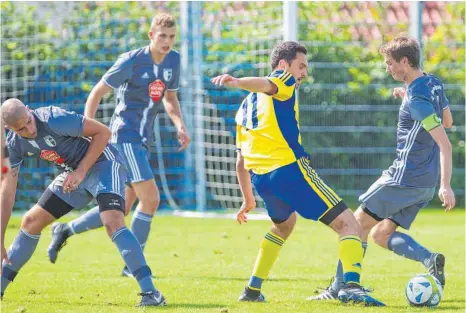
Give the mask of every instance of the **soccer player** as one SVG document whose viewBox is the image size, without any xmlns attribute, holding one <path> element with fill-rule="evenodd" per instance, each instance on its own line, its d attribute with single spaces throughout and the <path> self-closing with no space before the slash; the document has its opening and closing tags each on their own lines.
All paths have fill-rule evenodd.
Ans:
<svg viewBox="0 0 466 313">
<path fill-rule="evenodd" d="M 434 196 L 440 168 L 441 178 L 438 196 L 447 212 L 455 206 L 455 196 L 450 184 L 452 169 L 452 147 L 443 127 L 451 127 L 453 122 L 448 101 L 445 95 L 443 86 L 439 79 L 434 76 L 422 72 L 420 68 L 420 46 L 415 38 L 402 34 L 379 48 L 386 64 L 386 71 L 396 80 L 405 83 L 406 89 L 394 88 L 393 96 L 403 98 L 399 113 L 399 119 L 397 129 L 397 156 L 394 162 L 368 190 L 368 191 L 359 197 L 360 206 L 354 215 L 362 227 L 362 244 L 366 246 L 369 233 L 376 244 L 406 258 L 419 262 L 425 266 L 430 274 L 437 278 L 445 286 L 444 264 L 445 256 L 439 253 L 432 253 L 406 233 L 397 231 L 398 226 L 408 230 L 421 209 L 427 205 Z M 341 263 L 339 261 L 336 274 L 330 286 L 317 296 L 308 299 L 313 300 L 330 300 L 336 298 L 339 290 L 343 287 L 343 276 Z"/>
<path fill-rule="evenodd" d="M 384 306 L 384 304 L 368 295 L 360 284 L 360 275 L 362 267 L 363 249 L 359 235 L 359 226 L 351 211 L 337 194 L 322 180 L 311 166 L 310 157 L 301 144 L 299 125 L 299 109 L 296 90 L 307 75 L 308 66 L 306 48 L 296 42 L 289 41 L 276 45 L 270 56 L 272 72 L 268 77 L 254 77 L 236 78 L 226 74 L 215 77 L 211 81 L 216 85 L 245 89 L 251 91 L 241 104 L 235 119 L 237 124 L 237 174 L 244 201 L 237 215 L 238 223 L 247 222 L 246 213 L 254 209 L 256 204 L 253 196 L 252 183 L 264 201 L 273 225 L 262 241 L 254 269 L 248 285 L 240 296 L 239 301 L 256 301 L 261 302 L 265 300 L 261 290 L 263 281 L 267 278 L 282 246 L 291 233 L 296 223 L 296 212 L 307 219 L 318 220 L 336 231 L 340 235 L 339 248 L 339 255 L 343 263 L 345 286 L 340 292 L 339 297 L 342 302 L 352 301 L 372 306 Z"/>
<path fill-rule="evenodd" d="M 133 233 L 126 228 L 124 221 L 125 200 L 123 195 L 126 171 L 117 150 L 107 143 L 112 133 L 105 125 L 81 115 L 52 106 L 29 110 L 19 99 L 9 99 L 2 104 L 2 116 L 6 126 L 12 131 L 8 134 L 7 142 L 12 168 L 1 187 L 1 249 L 2 253 L 1 292 L 2 297 L 6 288 L 15 278 L 21 268 L 31 257 L 39 241 L 41 232 L 46 226 L 75 208 L 84 208 L 93 198 L 97 199 L 101 218 L 109 236 L 117 247 L 125 263 L 134 274 L 140 286 L 142 298 L 138 306 L 154 306 L 165 305 L 165 299 L 157 290 L 152 281 L 150 269 L 147 265 L 141 247 Z M 5 232 L 15 200 L 19 169 L 24 157 L 38 155 L 42 159 L 52 162 L 62 171 L 48 187 L 34 206 L 24 215 L 19 233 L 6 253 L 4 244 Z"/>
<path fill-rule="evenodd" d="M 153 215 L 158 207 L 160 200 L 159 193 L 149 161 L 148 143 L 154 140 L 153 128 L 155 117 L 162 108 L 162 104 L 177 129 L 180 145 L 180 151 L 186 148 L 190 141 L 182 116 L 177 95 L 179 85 L 180 67 L 180 54 L 172 49 L 175 39 L 176 27 L 175 20 L 171 15 L 163 13 L 154 17 L 148 34 L 150 41 L 150 45 L 122 54 L 93 89 L 86 103 L 85 114 L 86 118 L 94 118 L 99 104 L 103 96 L 112 90 L 116 90 L 116 106 L 110 126 L 112 133 L 111 140 L 122 156 L 129 173 L 129 184 L 126 188 L 126 196 L 128 201 L 126 207 L 126 214 L 128 214 L 137 197 L 140 201 L 132 218 L 131 228 L 144 250 L 150 230 Z M 69 236 L 102 226 L 97 206 L 68 224 L 56 224 L 53 228 L 53 238 L 48 250 L 50 262 L 55 263 L 59 251 Z M 129 276 L 133 274 L 125 267 L 121 275 Z"/>
</svg>

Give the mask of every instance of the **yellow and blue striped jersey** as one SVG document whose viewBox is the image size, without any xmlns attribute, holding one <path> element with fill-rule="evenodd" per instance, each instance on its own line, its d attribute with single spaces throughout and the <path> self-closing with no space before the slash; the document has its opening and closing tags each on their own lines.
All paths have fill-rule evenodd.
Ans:
<svg viewBox="0 0 466 313">
<path fill-rule="evenodd" d="M 286 165 L 291 164 L 307 154 L 301 144 L 301 138 L 299 128 L 299 108 L 295 85 L 297 80 L 289 73 L 278 69 L 266 78 L 276 85 L 278 90 L 275 94 L 270 96 L 263 93 L 250 93 L 243 101 L 236 115 L 237 133 L 236 144 L 244 159 L 245 168 L 257 174 L 264 174 Z"/>
</svg>

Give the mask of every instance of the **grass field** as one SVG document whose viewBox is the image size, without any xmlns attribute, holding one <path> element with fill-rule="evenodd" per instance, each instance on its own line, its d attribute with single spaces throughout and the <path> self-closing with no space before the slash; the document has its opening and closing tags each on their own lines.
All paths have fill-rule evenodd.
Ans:
<svg viewBox="0 0 466 313">
<path fill-rule="evenodd" d="M 133 308 L 139 299 L 137 283 L 132 279 L 119 277 L 123 264 L 115 248 L 102 229 L 92 231 L 70 238 L 68 244 L 62 251 L 56 265 L 49 263 L 45 252 L 50 239 L 50 227 L 44 231 L 36 252 L 9 287 L 2 303 L 2 312 L 38 313 L 43 312 L 139 312 L 143 311 L 235 313 L 244 312 L 398 312 L 465 312 L 465 216 L 462 210 L 448 213 L 438 210 L 421 213 L 411 230 L 412 235 L 433 250 L 443 252 L 447 259 L 447 285 L 441 305 L 434 309 L 411 308 L 407 305 L 404 295 L 404 286 L 412 275 L 424 272 L 424 268 L 418 263 L 402 258 L 378 247 L 370 241 L 364 264 L 363 283 L 376 289 L 373 295 L 386 303 L 387 308 L 366 308 L 358 306 L 346 306 L 336 302 L 309 302 L 305 300 L 318 287 L 325 287 L 333 274 L 337 256 L 337 236 L 321 224 L 299 219 L 295 231 L 283 248 L 269 280 L 264 283 L 263 291 L 267 298 L 268 303 L 238 303 L 237 299 L 248 280 L 261 239 L 270 226 L 269 221 L 251 221 L 246 225 L 237 225 L 234 220 L 195 219 L 167 216 L 155 217 L 145 255 L 156 277 L 156 285 L 166 297 L 168 306 L 161 308 Z M 20 219 L 15 217 L 10 223 L 6 239 L 8 245 L 19 230 Z"/>
</svg>

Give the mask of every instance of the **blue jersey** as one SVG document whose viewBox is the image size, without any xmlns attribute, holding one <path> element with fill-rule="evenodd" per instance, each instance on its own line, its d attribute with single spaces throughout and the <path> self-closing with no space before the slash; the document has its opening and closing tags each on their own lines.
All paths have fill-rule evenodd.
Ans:
<svg viewBox="0 0 466 313">
<path fill-rule="evenodd" d="M 66 171 L 71 171 L 77 168 L 80 162 L 86 153 L 91 139 L 82 136 L 84 116 L 74 112 L 70 112 L 54 106 L 47 107 L 42 107 L 32 111 L 32 115 L 35 120 L 37 130 L 37 134 L 36 138 L 32 139 L 22 137 L 12 131 L 8 134 L 6 142 L 10 155 L 10 161 L 13 167 L 17 167 L 23 162 L 22 158 L 37 155 L 42 159 L 52 162 L 60 169 Z M 108 145 L 96 163 L 106 160 L 117 160 L 118 153 L 114 147 Z"/>
<path fill-rule="evenodd" d="M 425 74 L 412 82 L 408 87 L 399 111 L 399 119 L 397 129 L 397 157 L 393 164 L 383 173 L 390 176 L 389 184 L 428 188 L 436 186 L 438 180 L 440 163 L 439 159 L 439 148 L 430 134 L 428 133 L 433 127 L 441 125 L 441 119 L 443 115 L 443 110 L 447 108 L 449 104 L 444 92 L 443 84 L 434 76 Z M 428 123 L 429 117 L 433 117 Z"/>
<path fill-rule="evenodd" d="M 179 89 L 180 56 L 178 52 L 172 51 L 168 54 L 160 64 L 155 64 L 152 59 L 148 46 L 122 54 L 116 62 L 107 72 L 102 79 L 108 86 L 116 90 L 116 107 L 111 122 L 110 127 L 112 131 L 111 143 L 143 143 L 147 141 L 153 141 L 154 136 L 153 131 L 154 121 L 157 114 L 162 108 L 162 99 L 166 91 L 175 91 Z"/>
</svg>

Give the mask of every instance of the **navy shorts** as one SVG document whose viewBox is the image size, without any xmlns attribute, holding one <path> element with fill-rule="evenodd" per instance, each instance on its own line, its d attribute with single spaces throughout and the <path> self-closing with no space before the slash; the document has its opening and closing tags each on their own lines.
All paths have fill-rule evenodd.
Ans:
<svg viewBox="0 0 466 313">
<path fill-rule="evenodd" d="M 333 221 L 340 213 L 347 209 L 347 207 L 342 200 L 318 175 L 310 165 L 309 158 L 303 157 L 293 163 L 279 168 L 271 172 L 264 174 L 256 174 L 251 171 L 251 179 L 256 190 L 265 203 L 266 208 L 271 219 L 276 223 L 284 222 L 289 218 L 292 213 L 296 211 L 304 218 L 314 220 L 319 220 L 327 225 Z"/>
<path fill-rule="evenodd" d="M 128 172 L 128 182 L 133 183 L 145 181 L 149 180 L 154 179 L 154 175 L 149 161 L 149 156 L 150 154 L 147 146 L 141 143 L 120 143 L 118 144 L 114 144 L 123 159 Z"/>
<path fill-rule="evenodd" d="M 369 190 L 358 198 L 361 203 L 364 211 L 375 219 L 380 221 L 387 218 L 405 229 L 409 229 L 418 213 L 423 207 L 427 206 L 434 196 L 435 192 L 435 188 L 424 188 L 408 187 L 400 185 L 396 185 L 392 183 L 390 177 L 383 175 L 368 189 Z"/>
<path fill-rule="evenodd" d="M 94 165 L 88 172 L 85 178 L 78 187 L 77 189 L 69 193 L 65 193 L 63 190 L 63 184 L 66 177 L 67 173 L 63 173 L 57 176 L 53 182 L 48 187 L 53 193 L 72 207 L 75 208 L 84 208 L 92 199 L 97 197 L 99 194 L 108 193 L 116 194 L 120 196 L 124 199 L 125 193 L 125 184 L 127 177 L 125 166 L 117 162 L 109 160 L 105 160 Z"/>
</svg>

